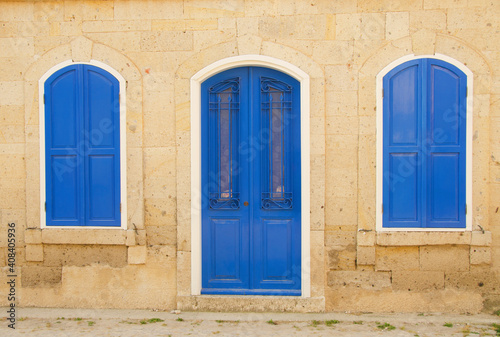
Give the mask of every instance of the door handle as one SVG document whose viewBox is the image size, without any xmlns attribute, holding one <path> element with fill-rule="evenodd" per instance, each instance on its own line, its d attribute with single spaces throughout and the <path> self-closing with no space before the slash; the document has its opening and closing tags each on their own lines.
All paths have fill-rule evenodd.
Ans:
<svg viewBox="0 0 500 337">
<path fill-rule="evenodd" d="M 243 206 L 248 206 L 249 204 L 248 200 L 247 202 L 246 200 L 243 204 L 245 205 Z"/>
</svg>

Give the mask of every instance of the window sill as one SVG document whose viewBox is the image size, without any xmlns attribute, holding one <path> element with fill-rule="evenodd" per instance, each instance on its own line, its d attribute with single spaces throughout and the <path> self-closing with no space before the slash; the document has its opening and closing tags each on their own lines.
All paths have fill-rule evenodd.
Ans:
<svg viewBox="0 0 500 337">
<path fill-rule="evenodd" d="M 89 245 L 124 245 L 131 246 L 145 244 L 145 230 L 140 230 L 136 231 L 132 230 L 100 229 L 64 229 L 46 228 L 42 229 L 34 228 L 28 228 L 25 232 L 25 238 L 26 244 L 66 244 Z"/>
<path fill-rule="evenodd" d="M 484 246 L 491 246 L 491 232 L 487 231 L 483 232 L 479 231 L 465 232 L 380 232 L 376 233 L 376 244 L 380 246 L 416 246 L 439 245 L 461 245 Z"/>
</svg>

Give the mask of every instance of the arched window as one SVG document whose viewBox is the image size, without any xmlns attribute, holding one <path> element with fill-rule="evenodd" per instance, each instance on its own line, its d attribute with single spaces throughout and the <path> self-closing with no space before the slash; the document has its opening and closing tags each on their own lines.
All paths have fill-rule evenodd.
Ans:
<svg viewBox="0 0 500 337">
<path fill-rule="evenodd" d="M 467 148 L 467 75 L 456 66 L 442 60 L 431 58 L 419 58 L 402 63 L 391 70 L 383 77 L 382 156 L 382 197 L 382 228 L 466 229 L 466 198 L 466 192 Z"/>
<path fill-rule="evenodd" d="M 42 170 L 45 177 L 45 203 L 45 226 L 49 227 L 58 226 L 121 227 L 120 116 L 120 83 L 114 76 L 105 70 L 89 64 L 72 64 L 53 73 L 43 84 L 45 109 L 43 130 L 44 136 L 44 166 Z"/>
</svg>

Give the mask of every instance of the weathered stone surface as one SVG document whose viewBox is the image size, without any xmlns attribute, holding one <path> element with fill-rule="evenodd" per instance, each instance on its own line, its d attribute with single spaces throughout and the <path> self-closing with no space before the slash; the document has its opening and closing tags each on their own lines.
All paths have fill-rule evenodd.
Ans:
<svg viewBox="0 0 500 337">
<path fill-rule="evenodd" d="M 145 246 L 131 246 L 129 247 L 128 248 L 128 255 L 127 253 L 128 259 L 128 264 L 135 265 L 141 264 L 145 264 L 146 263 L 147 253 L 147 247 Z"/>
<path fill-rule="evenodd" d="M 21 268 L 21 287 L 50 287 L 59 286 L 62 280 L 62 267 L 52 267 L 30 266 L 26 266 Z"/>
<path fill-rule="evenodd" d="M 427 246 L 425 247 L 420 247 L 420 267 L 422 270 L 451 272 L 460 271 L 468 271 L 470 266 L 469 257 L 469 246 Z"/>
<path fill-rule="evenodd" d="M 50 245 L 44 244 L 44 266 L 51 267 L 71 266 L 82 267 L 92 265 L 101 265 L 115 267 L 124 267 L 127 263 L 127 247 L 125 246 L 109 245 L 111 246 L 103 245 Z"/>
<path fill-rule="evenodd" d="M 39 262 L 43 261 L 44 257 L 43 249 L 43 245 L 39 244 L 34 245 L 28 244 L 26 247 L 25 255 L 26 261 L 35 262 Z"/>
<path fill-rule="evenodd" d="M 397 290 L 417 292 L 427 291 L 440 290 L 444 289 L 445 279 L 444 272 L 440 271 L 392 271 L 392 286 L 394 290 L 399 291 Z"/>
<path fill-rule="evenodd" d="M 376 263 L 375 268 L 376 270 L 387 271 L 402 270 L 406 271 L 413 270 L 419 270 L 419 247 L 377 247 L 376 252 Z"/>
<path fill-rule="evenodd" d="M 327 283 L 329 287 L 353 287 L 365 289 L 380 290 L 391 286 L 391 272 L 359 271 L 329 271 L 327 274 Z"/>
</svg>

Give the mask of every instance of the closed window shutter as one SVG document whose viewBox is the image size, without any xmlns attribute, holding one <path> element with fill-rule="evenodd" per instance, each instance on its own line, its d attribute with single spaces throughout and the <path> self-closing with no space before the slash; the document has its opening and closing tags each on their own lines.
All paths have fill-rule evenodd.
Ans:
<svg viewBox="0 0 500 337">
<path fill-rule="evenodd" d="M 47 226 L 120 226 L 120 161 L 119 108 L 119 83 L 114 77 L 102 69 L 88 65 L 73 65 L 62 69 L 51 76 L 45 84 L 46 103 L 45 107 L 46 157 L 46 178 Z"/>
<path fill-rule="evenodd" d="M 427 143 L 428 160 L 427 173 L 428 177 L 427 186 L 427 227 L 440 228 L 465 228 L 465 196 L 466 162 L 466 76 L 462 71 L 442 61 L 429 59 L 427 63 L 427 113 L 428 117 L 427 124 Z"/>
<path fill-rule="evenodd" d="M 465 228 L 465 183 L 466 147 L 466 75 L 457 68 L 443 61 L 432 59 L 420 59 L 407 62 L 390 71 L 384 78 L 384 116 L 383 165 L 384 169 L 383 198 L 384 207 L 383 226 L 389 228 Z"/>
</svg>

